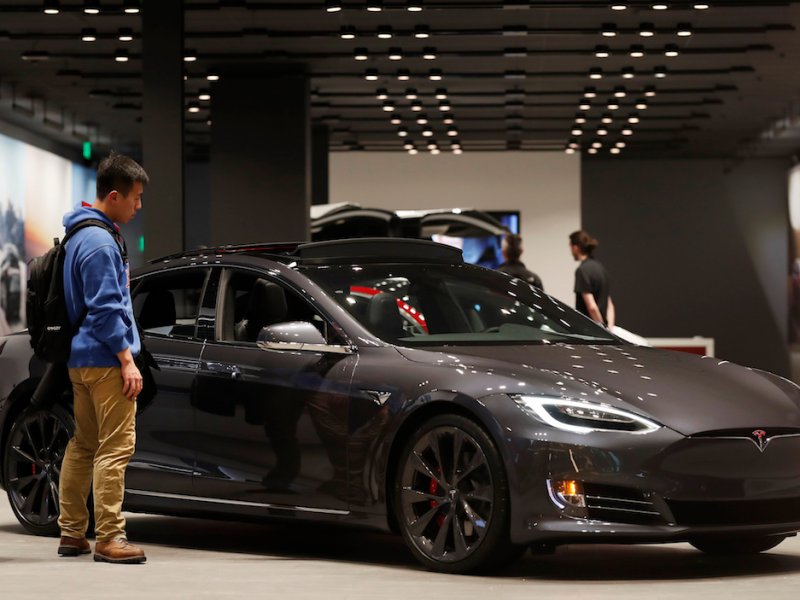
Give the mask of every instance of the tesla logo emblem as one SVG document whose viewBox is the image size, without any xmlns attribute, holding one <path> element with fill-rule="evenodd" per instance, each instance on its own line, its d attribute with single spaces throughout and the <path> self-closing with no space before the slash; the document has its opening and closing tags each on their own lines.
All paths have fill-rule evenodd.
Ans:
<svg viewBox="0 0 800 600">
<path fill-rule="evenodd" d="M 751 441 L 756 445 L 760 452 L 763 452 L 770 441 L 765 430 L 758 429 L 751 432 L 753 437 Z"/>
</svg>

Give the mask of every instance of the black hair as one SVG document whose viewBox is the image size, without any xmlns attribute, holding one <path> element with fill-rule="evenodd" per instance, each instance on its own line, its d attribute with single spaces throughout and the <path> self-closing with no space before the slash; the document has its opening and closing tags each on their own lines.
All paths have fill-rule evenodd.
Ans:
<svg viewBox="0 0 800 600">
<path fill-rule="evenodd" d="M 520 259 L 522 252 L 522 239 L 520 235 L 509 233 L 504 237 L 505 247 L 505 253 L 508 261 L 515 262 Z"/>
<path fill-rule="evenodd" d="M 140 182 L 144 185 L 149 184 L 149 177 L 141 165 L 129 157 L 112 151 L 110 155 L 101 161 L 98 167 L 96 183 L 96 193 L 98 199 L 103 199 L 110 193 L 115 190 L 123 195 L 128 195 L 135 182 Z"/>
<path fill-rule="evenodd" d="M 569 237 L 571 244 L 579 247 L 581 253 L 592 257 L 592 253 L 599 244 L 597 240 L 593 238 L 586 232 L 582 230 L 580 230 L 572 233 Z"/>
</svg>

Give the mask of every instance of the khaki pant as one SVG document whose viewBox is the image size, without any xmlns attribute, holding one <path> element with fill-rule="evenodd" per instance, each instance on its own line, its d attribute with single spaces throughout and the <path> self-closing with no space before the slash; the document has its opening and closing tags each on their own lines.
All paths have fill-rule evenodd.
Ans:
<svg viewBox="0 0 800 600">
<path fill-rule="evenodd" d="M 125 470 L 135 448 L 135 421 L 136 403 L 124 396 L 120 367 L 69 368 L 74 395 L 75 432 L 67 447 L 60 472 L 60 511 L 59 524 L 62 536 L 82 539 L 86 533 L 89 517 L 86 505 L 90 487 L 93 483 L 96 540 L 102 542 L 125 536 L 125 520 L 121 513 L 125 481 Z"/>
</svg>

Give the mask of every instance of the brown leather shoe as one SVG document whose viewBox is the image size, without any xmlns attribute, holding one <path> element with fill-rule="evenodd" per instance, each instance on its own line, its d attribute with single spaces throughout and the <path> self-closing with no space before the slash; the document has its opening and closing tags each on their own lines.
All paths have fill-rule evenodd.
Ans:
<svg viewBox="0 0 800 600">
<path fill-rule="evenodd" d="M 91 553 L 91 548 L 89 542 L 85 537 L 79 539 L 70 537 L 62 536 L 59 543 L 58 550 L 58 555 L 66 557 L 73 557 L 85 554 Z"/>
<path fill-rule="evenodd" d="M 146 558 L 143 550 L 129 543 L 127 539 L 123 537 L 104 542 L 96 542 L 95 547 L 94 560 L 97 562 L 105 562 L 123 564 L 136 564 L 145 562 Z"/>
</svg>

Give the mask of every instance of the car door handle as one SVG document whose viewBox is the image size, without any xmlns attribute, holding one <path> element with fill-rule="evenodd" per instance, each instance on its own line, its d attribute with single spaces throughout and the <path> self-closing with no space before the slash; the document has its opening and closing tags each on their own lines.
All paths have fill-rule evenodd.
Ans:
<svg viewBox="0 0 800 600">
<path fill-rule="evenodd" d="M 208 361 L 204 361 L 203 365 L 203 369 L 216 374 L 227 375 L 234 379 L 239 379 L 241 376 L 241 370 L 236 364 L 224 363 Z"/>
</svg>

